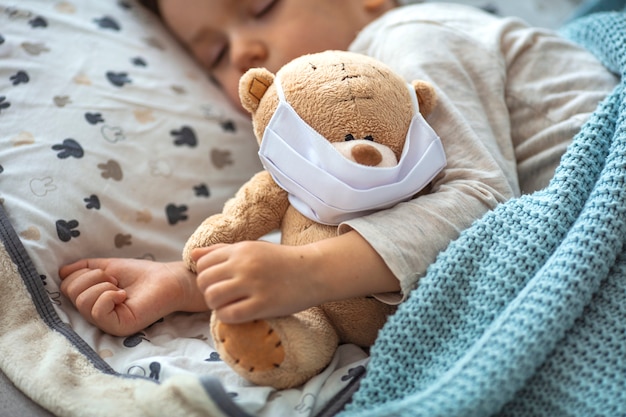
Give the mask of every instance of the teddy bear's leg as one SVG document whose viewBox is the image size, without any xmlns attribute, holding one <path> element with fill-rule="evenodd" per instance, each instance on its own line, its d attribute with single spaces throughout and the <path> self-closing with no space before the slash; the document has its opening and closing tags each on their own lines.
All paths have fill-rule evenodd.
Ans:
<svg viewBox="0 0 626 417">
<path fill-rule="evenodd" d="M 331 361 L 338 344 L 338 335 L 324 313 L 320 308 L 311 308 L 295 315 L 271 320 L 257 320 L 251 323 L 237 324 L 224 324 L 212 316 L 211 329 L 216 349 L 224 361 L 232 367 L 234 371 L 246 379 L 258 385 L 271 386 L 278 389 L 284 389 L 300 385 L 324 369 Z"/>
<path fill-rule="evenodd" d="M 383 303 L 373 297 L 365 297 L 361 298 L 355 298 L 338 302 L 327 303 L 321 306 L 327 317 L 333 324 L 340 338 L 340 343 L 352 343 L 362 347 L 367 348 L 373 345 L 377 337 L 379 331 L 385 324 L 389 315 L 393 314 L 396 310 L 396 306 Z"/>
</svg>

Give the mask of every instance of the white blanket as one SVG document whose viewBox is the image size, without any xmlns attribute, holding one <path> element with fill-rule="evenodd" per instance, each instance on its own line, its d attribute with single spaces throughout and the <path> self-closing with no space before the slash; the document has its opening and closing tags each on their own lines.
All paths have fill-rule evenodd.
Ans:
<svg viewBox="0 0 626 417">
<path fill-rule="evenodd" d="M 324 412 L 325 407 L 339 407 L 346 398 L 333 399 L 343 390 L 353 388 L 364 371 L 368 358 L 363 351 L 352 345 L 341 346 L 327 369 L 300 388 L 280 391 L 247 383 L 220 361 L 206 336 L 208 314 L 174 314 L 136 335 L 125 338 L 117 338 L 106 335 L 80 320 L 75 312 L 71 313 L 77 333 L 60 319 L 46 289 L 6 217 L 4 210 L 0 209 L 0 319 L 0 367 L 17 386 L 36 402 L 57 415 L 81 417 L 130 414 L 134 416 L 235 416 L 247 413 L 259 416 L 314 416 Z"/>
</svg>

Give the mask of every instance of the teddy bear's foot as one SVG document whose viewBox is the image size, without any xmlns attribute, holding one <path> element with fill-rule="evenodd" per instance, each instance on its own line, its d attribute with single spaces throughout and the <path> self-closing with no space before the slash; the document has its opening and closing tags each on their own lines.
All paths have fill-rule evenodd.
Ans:
<svg viewBox="0 0 626 417">
<path fill-rule="evenodd" d="M 269 320 L 259 320 L 243 324 L 224 324 L 213 316 L 211 331 L 218 352 L 223 361 L 231 366 L 234 371 L 246 379 L 258 385 L 271 386 L 278 389 L 284 389 L 300 385 L 325 368 L 331 360 L 338 344 L 338 337 L 334 329 L 325 319 L 325 315 L 318 309 L 311 309 L 293 316 Z"/>
<path fill-rule="evenodd" d="M 279 368 L 285 357 L 285 351 L 280 339 L 274 330 L 266 320 L 256 320 L 252 322 L 240 324 L 232 324 L 218 323 L 216 330 L 216 340 L 222 345 L 222 349 L 227 352 L 235 366 L 250 373 L 267 371 Z"/>
</svg>

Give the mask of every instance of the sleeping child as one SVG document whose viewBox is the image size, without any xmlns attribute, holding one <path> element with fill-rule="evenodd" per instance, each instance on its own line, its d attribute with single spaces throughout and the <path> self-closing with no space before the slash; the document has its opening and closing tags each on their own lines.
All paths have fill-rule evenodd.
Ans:
<svg viewBox="0 0 626 417">
<path fill-rule="evenodd" d="M 336 237 L 301 246 L 280 245 L 263 241 L 250 241 L 196 249 L 193 254 L 198 273 L 193 272 L 182 262 L 161 263 L 134 259 L 84 259 L 60 268 L 61 289 L 87 320 L 112 335 L 131 335 L 174 311 L 198 312 L 212 310 L 224 323 L 239 323 L 288 315 L 323 303 L 370 295 L 387 304 L 401 304 L 442 250 L 475 220 L 505 200 L 546 187 L 570 141 L 602 99 L 614 88 L 618 79 L 585 50 L 547 30 L 530 27 L 518 19 L 497 17 L 467 6 L 433 3 L 401 6 L 392 0 L 244 0 L 159 0 L 146 2 L 186 49 L 192 54 L 235 104 L 239 106 L 238 81 L 248 68 L 265 67 L 275 73 L 280 67 L 300 55 L 332 49 L 355 51 L 381 60 L 407 80 L 422 79 L 435 85 L 440 102 L 427 120 L 442 140 L 448 164 L 433 182 L 431 192 L 385 210 L 340 223 Z M 284 282 L 296 274 L 300 278 L 285 286 Z"/>
</svg>

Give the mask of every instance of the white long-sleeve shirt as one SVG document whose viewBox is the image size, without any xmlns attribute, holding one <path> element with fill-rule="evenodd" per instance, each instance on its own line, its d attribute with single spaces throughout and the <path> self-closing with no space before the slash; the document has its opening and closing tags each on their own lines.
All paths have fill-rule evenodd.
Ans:
<svg viewBox="0 0 626 417">
<path fill-rule="evenodd" d="M 355 229 L 373 246 L 400 282 L 402 294 L 379 294 L 377 298 L 390 303 L 401 302 L 440 252 L 476 219 L 508 199 L 546 186 L 568 144 L 600 102 L 617 84 L 617 78 L 606 70 L 591 54 L 548 30 L 528 27 L 524 22 L 511 18 L 499 18 L 471 7 L 449 3 L 425 3 L 395 9 L 369 25 L 357 36 L 350 49 L 376 58 L 386 63 L 408 80 L 423 79 L 435 85 L 440 100 L 437 108 L 427 119 L 443 141 L 448 165 L 434 181 L 432 192 L 384 211 L 345 222 L 339 228 L 340 233 Z"/>
</svg>

